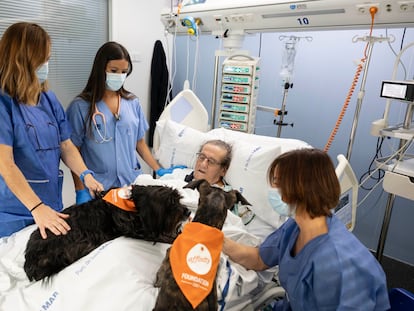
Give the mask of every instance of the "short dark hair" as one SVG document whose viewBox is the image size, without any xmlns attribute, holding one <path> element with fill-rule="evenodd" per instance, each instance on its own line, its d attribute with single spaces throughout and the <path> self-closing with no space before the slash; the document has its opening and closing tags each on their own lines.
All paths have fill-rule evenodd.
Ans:
<svg viewBox="0 0 414 311">
<path fill-rule="evenodd" d="M 278 185 L 283 199 L 289 204 L 298 204 L 298 207 L 303 205 L 311 218 L 322 216 L 329 216 L 332 214 L 331 209 L 338 205 L 340 193 L 340 186 L 332 160 L 326 152 L 318 149 L 305 148 L 290 151 L 282 154 L 275 159 L 269 167 L 268 175 L 268 179 L 271 184 L 276 171 L 279 179 Z"/>
<path fill-rule="evenodd" d="M 226 151 L 226 154 L 222 160 L 220 164 L 223 168 L 227 170 L 229 167 L 231 162 L 232 156 L 232 146 L 228 143 L 222 140 L 218 139 L 212 139 L 214 140 L 209 140 L 202 144 L 199 151 L 201 152 L 205 145 L 214 145 Z"/>
</svg>

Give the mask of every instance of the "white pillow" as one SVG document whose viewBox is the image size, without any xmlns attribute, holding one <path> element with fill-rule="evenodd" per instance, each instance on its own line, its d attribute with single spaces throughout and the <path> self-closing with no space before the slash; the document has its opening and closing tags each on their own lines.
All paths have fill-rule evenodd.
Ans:
<svg viewBox="0 0 414 311">
<path fill-rule="evenodd" d="M 208 133 L 216 139 L 221 139 L 227 141 L 231 140 L 236 141 L 241 141 L 246 143 L 250 143 L 263 146 L 280 146 L 281 154 L 294 149 L 305 148 L 309 148 L 312 146 L 307 143 L 303 141 L 296 139 L 286 138 L 282 138 L 260 135 L 252 134 L 248 134 L 243 132 L 231 130 L 223 128 L 217 128 L 210 131 Z"/>
<path fill-rule="evenodd" d="M 208 134 L 180 124 L 170 120 L 169 120 L 163 124 L 162 134 L 160 138 L 160 144 L 158 149 L 155 154 L 155 157 L 163 168 L 168 168 L 177 165 L 184 165 L 190 168 L 194 168 L 195 159 L 195 155 L 199 150 L 201 145 L 208 139 L 209 135 Z"/>
<path fill-rule="evenodd" d="M 225 177 L 227 182 L 235 189 L 240 191 L 252 205 L 251 210 L 265 222 L 275 228 L 279 227 L 285 220 L 278 215 L 271 207 L 268 201 L 267 196 L 269 185 L 267 181 L 267 174 L 270 165 L 277 156 L 283 153 L 294 149 L 307 148 L 312 147 L 305 142 L 300 140 L 257 135 L 221 128 L 210 130 L 208 134 L 216 139 L 220 139 L 233 144 L 233 157 L 229 168 Z"/>
<path fill-rule="evenodd" d="M 229 168 L 225 177 L 226 181 L 235 189 L 241 192 L 244 197 L 252 204 L 251 208 L 253 212 L 265 222 L 276 228 L 284 221 L 271 207 L 267 197 L 267 191 L 269 187 L 267 180 L 267 174 L 269 166 L 280 153 L 280 146 L 264 146 L 257 144 L 251 144 L 241 141 L 237 141 L 233 146 L 233 157 Z"/>
</svg>

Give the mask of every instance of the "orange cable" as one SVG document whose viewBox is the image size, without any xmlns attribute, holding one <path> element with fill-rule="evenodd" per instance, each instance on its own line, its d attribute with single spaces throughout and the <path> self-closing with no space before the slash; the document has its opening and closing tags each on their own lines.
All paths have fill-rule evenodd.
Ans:
<svg viewBox="0 0 414 311">
<path fill-rule="evenodd" d="M 177 9 L 177 16 L 178 18 L 181 12 L 182 4 L 182 2 L 184 1 L 180 1 L 178 4 Z"/>
<path fill-rule="evenodd" d="M 355 75 L 342 108 L 335 125 L 332 131 L 324 148 L 325 153 L 326 151 L 327 153 L 338 131 L 341 124 L 346 111 L 353 94 L 360 75 L 367 57 L 367 50 L 369 42 L 367 42 L 364 51 L 364 56 L 361 61 L 357 68 Z M 369 37 L 371 37 L 374 23 L 374 17 L 378 10 L 377 7 L 370 7 L 371 20 L 371 24 Z"/>
</svg>

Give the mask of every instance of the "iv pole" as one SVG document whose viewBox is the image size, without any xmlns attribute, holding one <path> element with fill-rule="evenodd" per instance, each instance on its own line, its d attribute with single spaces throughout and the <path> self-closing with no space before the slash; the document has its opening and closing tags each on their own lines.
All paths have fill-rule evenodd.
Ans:
<svg viewBox="0 0 414 311">
<path fill-rule="evenodd" d="M 283 122 L 284 116 L 285 115 L 287 114 L 286 107 L 286 102 L 288 93 L 288 89 L 293 87 L 293 83 L 285 82 L 284 84 L 284 88 L 282 104 L 281 109 L 277 111 L 275 111 L 275 114 L 279 115 L 279 121 L 274 120 L 276 121 L 274 123 L 278 126 L 277 133 L 277 137 L 279 137 L 281 136 L 281 132 L 282 126 L 288 125 L 288 124 Z M 293 126 L 293 122 L 291 125 Z"/>
<path fill-rule="evenodd" d="M 362 104 L 363 99 L 365 95 L 365 87 L 368 70 L 369 65 L 372 54 L 372 50 L 375 42 L 389 41 L 389 37 L 380 37 L 367 36 L 360 38 L 353 38 L 353 42 L 362 41 L 368 41 L 367 55 L 367 59 L 364 63 L 362 80 L 360 90 L 358 94 L 357 103 L 355 110 L 351 131 L 348 146 L 346 157 L 349 162 L 350 160 L 351 154 L 357 127 L 358 125 L 359 116 Z"/>
</svg>

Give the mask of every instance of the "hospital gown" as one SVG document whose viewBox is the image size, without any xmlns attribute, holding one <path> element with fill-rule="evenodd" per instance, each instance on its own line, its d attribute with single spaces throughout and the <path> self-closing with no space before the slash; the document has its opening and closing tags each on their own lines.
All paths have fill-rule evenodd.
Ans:
<svg viewBox="0 0 414 311">
<path fill-rule="evenodd" d="M 106 122 L 99 116 L 95 117 L 96 126 L 92 124 L 92 136 L 85 132 L 85 122 L 89 110 L 90 104 L 83 99 L 77 98 L 70 104 L 67 110 L 68 119 L 72 126 L 73 132 L 71 138 L 74 144 L 80 148 L 81 154 L 88 168 L 94 171 L 96 179 L 103 184 L 104 188 L 119 187 L 132 183 L 138 175 L 142 173 L 141 166 L 138 160 L 136 149 L 137 142 L 143 138 L 149 126 L 141 106 L 137 98 L 131 99 L 121 98 L 119 119 L 115 118 L 104 101 L 99 101 L 97 104 L 98 111 L 104 114 Z"/>
<path fill-rule="evenodd" d="M 279 264 L 279 279 L 286 292 L 285 298 L 276 305 L 273 310 L 304 310 L 309 311 L 316 310 L 320 311 L 325 310 L 389 310 L 389 304 L 385 275 L 380 265 L 368 250 L 353 234 L 348 231 L 340 220 L 334 216 L 327 218 L 329 232 L 310 241 L 296 256 L 292 256 L 291 251 L 300 231 L 294 219 L 289 219 L 281 228 L 270 235 L 259 248 L 260 255 L 264 263 L 270 267 Z"/>
<path fill-rule="evenodd" d="M 63 174 L 59 169 L 61 153 L 60 148 L 60 143 L 70 138 L 70 127 L 63 109 L 60 103 L 53 92 L 41 92 L 39 103 L 35 106 L 20 104 L 5 94 L 0 94 L 0 144 L 12 146 L 14 161 L 22 172 L 31 187 L 43 202 L 59 212 L 62 208 L 62 190 Z M 0 236 L 6 236 L 34 222 L 31 214 L 28 210 L 9 189 L 0 175 Z"/>
</svg>

